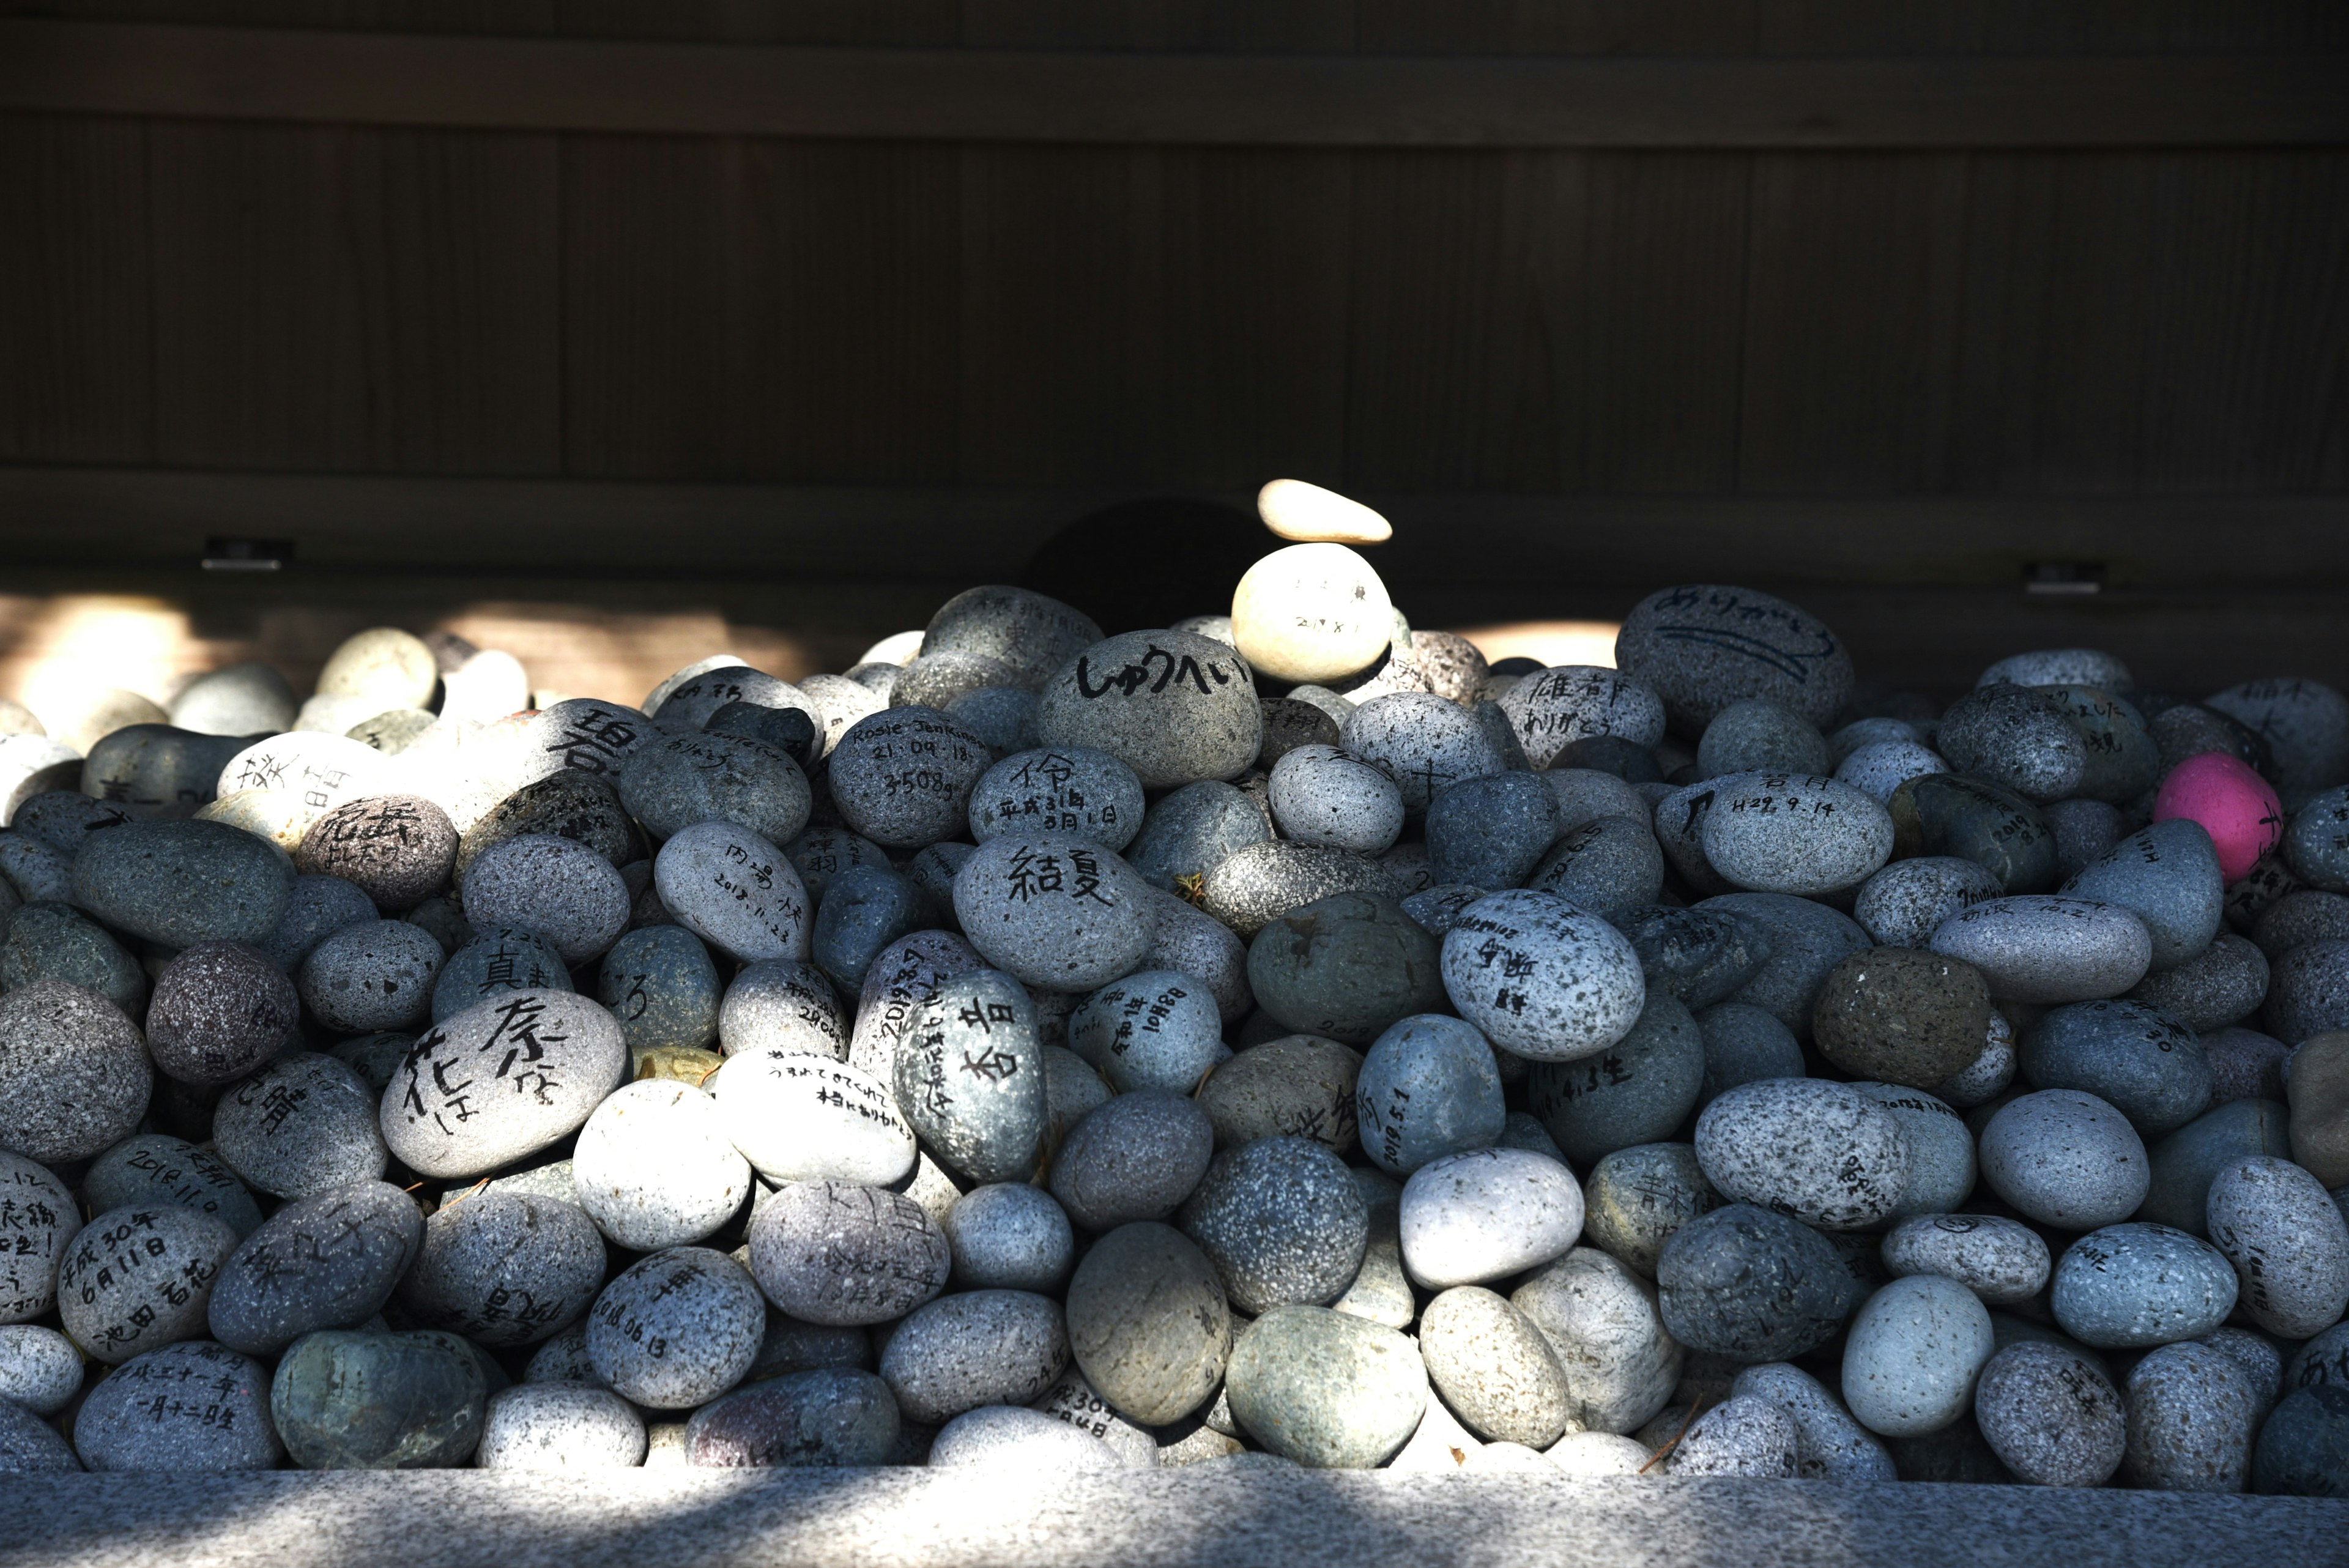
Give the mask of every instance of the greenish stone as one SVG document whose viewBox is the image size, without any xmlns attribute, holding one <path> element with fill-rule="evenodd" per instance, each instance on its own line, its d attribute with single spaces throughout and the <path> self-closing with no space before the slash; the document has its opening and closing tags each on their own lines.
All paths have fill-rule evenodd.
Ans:
<svg viewBox="0 0 2349 1568">
<path fill-rule="evenodd" d="M 467 1461 L 480 1438 L 490 1386 L 469 1342 L 452 1334 L 429 1330 L 402 1333 L 318 1332 L 295 1342 L 278 1365 L 271 1392 L 271 1415 L 295 1464 L 303 1469 L 407 1469 L 455 1467 Z"/>
<path fill-rule="evenodd" d="M 1232 1415 L 1265 1450 L 1313 1469 L 1368 1469 L 1386 1461 L 1409 1439 L 1428 1406 L 1427 1374 L 1413 1343 L 1395 1330 L 1328 1308 L 1291 1305 L 1273 1308 L 1251 1324 L 1235 1345 L 1225 1383 Z"/>
</svg>

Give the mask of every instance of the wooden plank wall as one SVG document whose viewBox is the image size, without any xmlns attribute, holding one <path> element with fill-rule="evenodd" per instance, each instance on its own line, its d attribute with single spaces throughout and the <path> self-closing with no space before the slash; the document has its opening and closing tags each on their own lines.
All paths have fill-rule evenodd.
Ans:
<svg viewBox="0 0 2349 1568">
<path fill-rule="evenodd" d="M 2334 498 L 2349 494 L 2349 147 L 1874 151 L 1319 149 L 999 145 L 301 125 L 13 113 L 0 119 L 0 464 L 297 474 L 1230 493 L 1282 472 L 1381 495 L 1751 498 Z M 974 48 L 1705 57 L 2102 56 L 2349 51 L 2349 5 L 2304 0 L 0 0 L 0 16 L 532 36 Z M 2275 570 L 2302 587 L 2349 583 L 2348 537 Z M 581 542 L 598 568 L 659 544 Z M 1591 538 L 1588 580 L 1611 586 L 1605 537 Z M 1794 558 L 1772 580 L 1795 585 L 1832 574 Z M 873 578 L 920 575 L 884 545 Z"/>
</svg>

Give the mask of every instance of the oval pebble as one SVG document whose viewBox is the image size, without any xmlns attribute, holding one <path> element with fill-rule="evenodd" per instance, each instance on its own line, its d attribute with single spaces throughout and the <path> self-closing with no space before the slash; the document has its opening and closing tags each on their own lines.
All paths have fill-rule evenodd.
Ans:
<svg viewBox="0 0 2349 1568">
<path fill-rule="evenodd" d="M 1895 1277 L 1931 1273 L 1951 1279 L 1968 1287 L 1989 1306 L 2005 1306 L 2030 1300 L 2046 1285 L 2053 1265 L 2048 1245 L 2034 1230 L 2013 1220 L 1973 1214 L 1934 1213 L 1904 1220 L 1886 1235 L 1882 1248 L 1883 1263 Z"/>
<path fill-rule="evenodd" d="M 1615 928 L 1551 895 L 1516 889 L 1495 895 L 1467 908 L 1444 940 L 1441 967 L 1446 991 L 1461 1013 L 1495 1044 L 1534 1060 L 1569 1061 L 1602 1051 L 1631 1030 L 1645 1002 L 1645 983 L 1637 952 Z"/>
<path fill-rule="evenodd" d="M 145 1110 L 153 1085 L 154 1071 L 137 1029 L 118 1007 L 95 992 L 58 980 L 38 980 L 0 997 L 0 1147 L 30 1159 L 54 1163 L 88 1158 L 134 1131 Z"/>
<path fill-rule="evenodd" d="M 1870 1296 L 1851 1324 L 1843 1359 L 1842 1388 L 1854 1417 L 1872 1431 L 1889 1437 L 1917 1436 L 1945 1428 L 1971 1407 L 1976 1377 L 1995 1349 L 1989 1312 L 1972 1292 L 1958 1282 L 1934 1273 L 1899 1277 Z"/>
<path fill-rule="evenodd" d="M 113 1371 L 85 1399 L 74 1417 L 74 1443 L 84 1465 L 91 1471 L 164 1471 L 202 1474 L 274 1469 L 285 1453 L 269 1417 L 270 1372 L 263 1364 L 222 1345 L 189 1340 L 146 1352 Z"/>
<path fill-rule="evenodd" d="M 288 1202 L 239 1244 L 212 1282 L 207 1320 L 212 1337 L 232 1350 L 256 1356 L 275 1356 L 306 1333 L 358 1326 L 379 1311 L 417 1255 L 425 1227 L 413 1199 L 390 1183 L 369 1179 L 327 1189 Z"/>
<path fill-rule="evenodd" d="M 983 845 L 955 877 L 955 913 L 971 944 L 988 962 L 1027 985 L 1063 991 L 1092 991 L 1133 972 L 1148 949 L 1153 931 L 1145 885 L 1114 853 L 1081 837 L 1022 832 L 1005 834 Z"/>
<path fill-rule="evenodd" d="M 1365 1469 L 1381 1464 L 1400 1450 L 1433 1404 L 1423 1360 L 1406 1337 L 1393 1330 L 1324 1308 L 1287 1306 L 1274 1309 L 1250 1324 L 1235 1344 L 1226 1384 L 1233 1417 L 1267 1451 L 1313 1469 Z"/>
<path fill-rule="evenodd" d="M 584 1314 L 605 1282 L 605 1241 L 585 1212 L 573 1202 L 536 1192 L 484 1190 L 445 1203 L 426 1221 L 414 1264 L 396 1291 L 398 1308 L 405 1317 L 421 1325 L 450 1331 L 488 1347 L 526 1345 L 552 1340 Z"/>
<path fill-rule="evenodd" d="M 482 1469 L 563 1470 L 631 1468 L 642 1465 L 647 1447 L 645 1422 L 631 1405 L 610 1390 L 552 1383 L 535 1383 L 503 1388 L 489 1397 L 475 1463 Z"/>
<path fill-rule="evenodd" d="M 2306 1340 L 2338 1323 L 2349 1303 L 2349 1222 L 2314 1176 L 2289 1160 L 2265 1156 L 2253 1156 L 2227 1162 L 2214 1173 L 2207 1195 L 2209 1240 L 2234 1266 L 2240 1284 L 2240 1303 L 2254 1325 L 2284 1340 Z"/>
<path fill-rule="evenodd" d="M 938 1425 L 987 1404 L 1029 1405 L 1058 1381 L 1069 1360 L 1069 1342 L 1060 1303 L 1019 1290 L 980 1290 L 946 1296 L 913 1311 L 895 1331 L 881 1356 L 880 1373 L 907 1419 Z"/>
<path fill-rule="evenodd" d="M 326 937 L 303 962 L 297 981 L 302 1002 L 315 1016 L 337 1033 L 349 1034 L 412 1028 L 429 1018 L 444 955 L 439 942 L 424 929 L 402 920 L 384 919 L 347 925 Z"/>
<path fill-rule="evenodd" d="M 1206 637 L 1176 630 L 1138 630 L 1094 642 L 1058 669 L 1043 684 L 1037 718 L 1039 742 L 1047 746 L 1083 745 L 1108 753 L 1127 764 L 1146 790 L 1164 790 L 1202 781 L 1233 778 L 1250 765 L 1262 747 L 1262 719 L 1249 667 L 1233 649 Z"/>
<path fill-rule="evenodd" d="M 1624 1263 L 1594 1247 L 1578 1246 L 1519 1286 L 1508 1299 L 1543 1334 L 1564 1376 L 1568 1425 L 1619 1434 L 1636 1430 L 1665 1407 L 1682 1374 L 1685 1353 L 1663 1326 L 1653 1287 Z"/>
<path fill-rule="evenodd" d="M 217 1217 L 174 1206 L 123 1208 L 98 1214 L 77 1234 L 57 1270 L 57 1295 L 63 1328 L 84 1352 L 98 1361 L 117 1366 L 159 1345 L 202 1335 L 212 1287 L 237 1242 L 233 1230 Z"/>
<path fill-rule="evenodd" d="M 1061 1141 L 1052 1163 L 1048 1187 L 1073 1222 L 1086 1230 L 1102 1232 L 1133 1221 L 1166 1220 L 1199 1184 L 1213 1157 L 1213 1124 L 1195 1100 L 1163 1090 L 1141 1090 L 1108 1100 L 1081 1119 Z"/>
<path fill-rule="evenodd" d="M 1164 1426 L 1191 1415 L 1210 1399 L 1222 1377 L 1234 1338 L 1231 1313 L 1217 1269 L 1192 1241 L 1169 1226 L 1140 1220 L 1113 1230 L 1088 1251 L 1068 1289 L 1067 1326 L 1072 1355 L 1086 1379 L 1119 1414 L 1147 1426 Z"/>
<path fill-rule="evenodd" d="M 1068 1276 L 1075 1256 L 1073 1231 L 1067 1214 L 1050 1194 L 1025 1182 L 980 1185 L 954 1202 L 940 1224 L 951 1248 L 954 1282 L 966 1289 L 1001 1288 L 1054 1294 Z"/>
<path fill-rule="evenodd" d="M 2199 1337 L 2221 1324 L 2237 1302 L 2237 1280 L 2225 1256 L 2203 1240 L 2159 1225 L 2132 1223 L 2106 1226 L 2074 1241 L 2057 1261 L 2050 1284 L 2050 1306 L 2059 1325 L 2080 1343 L 2101 1349 L 2143 1349 Z"/>
<path fill-rule="evenodd" d="M 1794 1418 L 1779 1403 L 1756 1396 L 1728 1397 L 1699 1416 L 1681 1435 L 1665 1463 L 1666 1473 L 1674 1476 L 1732 1476 L 1762 1479 L 1791 1479 L 1795 1473 L 1799 1438 Z"/>
<path fill-rule="evenodd" d="M 2120 1467 L 2127 1447 L 2127 1419 L 2120 1395 L 2091 1358 L 2054 1345 L 2023 1342 L 2005 1345 L 1985 1365 L 1976 1386 L 1974 1411 L 1982 1434 L 2000 1460 L 2023 1483 L 2041 1486 L 2091 1487 L 2103 1486 Z"/>
<path fill-rule="evenodd" d="M 734 959 L 745 963 L 775 959 L 803 961 L 809 956 L 812 926 L 810 899 L 795 868 L 772 844 L 737 824 L 707 821 L 680 829 L 663 844 L 654 862 L 654 882 L 661 904 L 685 928 Z"/>
<path fill-rule="evenodd" d="M 1882 1481 L 1897 1480 L 1895 1464 L 1887 1449 L 1820 1381 L 1789 1364 L 1776 1363 L 1743 1367 L 1730 1385 L 1733 1397 L 1759 1397 L 1779 1406 L 1795 1427 L 1795 1479 L 1845 1481 Z"/>
<path fill-rule="evenodd" d="M 849 1065 L 795 1052 L 762 1049 L 731 1055 L 707 1085 L 720 1113 L 720 1125 L 738 1149 L 770 1181 L 839 1180 L 881 1187 L 897 1181 L 916 1167 L 916 1136 L 898 1109 L 893 1092 L 871 1075 Z"/>
<path fill-rule="evenodd" d="M 1932 950 L 1965 961 L 1984 974 L 1993 997 L 2039 1003 L 2061 1003 L 2120 995 L 2144 977 L 2151 961 L 2151 940 L 2141 919 L 2118 907 L 2076 898 L 2027 895 L 1989 900 L 1966 908 L 1936 929 L 1929 942 Z"/>
<path fill-rule="evenodd" d="M 2019 1096 L 1997 1110 L 1980 1136 L 1979 1157 L 1982 1179 L 2004 1201 L 2025 1218 L 2066 1231 L 2085 1231 L 2117 1223 L 2137 1211 L 2149 1189 L 2149 1166 L 2141 1138 L 2116 1109 L 2092 1095 L 2072 1090 L 2047 1090 Z"/>
<path fill-rule="evenodd" d="M 41 1164 L 0 1147 L 0 1220 L 11 1237 L 0 1252 L 0 1324 L 16 1324 L 44 1316 L 57 1304 L 58 1271 L 82 1225 L 81 1212 L 64 1183 Z M 122 1193 L 123 1202 L 110 1207 L 150 1207 L 176 1200 L 135 1190 Z"/>
<path fill-rule="evenodd" d="M 1690 1349 L 1744 1362 L 1788 1361 L 1834 1337 L 1856 1303 L 1857 1287 L 1837 1252 L 1824 1236 L 1794 1220 L 1745 1203 L 1733 1203 L 1707 1212 L 1676 1228 L 1657 1261 L 1658 1300 L 1664 1324 L 1674 1339 Z"/>
<path fill-rule="evenodd" d="M 946 1235 L 915 1200 L 880 1189 L 827 1181 L 786 1184 L 761 1208 L 749 1231 L 750 1269 L 767 1296 L 790 1315 L 814 1324 L 849 1325 L 881 1323 L 903 1317 L 937 1295 L 946 1286 L 953 1257 Z"/>
<path fill-rule="evenodd" d="M 1594 1166 L 1585 1185 L 1587 1230 L 1590 1241 L 1645 1277 L 1654 1279 L 1661 1250 L 1677 1228 L 1720 1206 L 1724 1201 L 1704 1176 L 1692 1145 L 1668 1142 L 1632 1147 L 1609 1154 Z"/>
<path fill-rule="evenodd" d="M 766 1306 L 748 1272 L 724 1254 L 701 1247 L 677 1247 L 652 1253 L 635 1263 L 604 1289 L 588 1314 L 587 1350 L 595 1371 L 612 1388 L 636 1405 L 659 1409 L 688 1409 L 706 1403 L 739 1383 L 757 1354 L 766 1317 Z"/>
<path fill-rule="evenodd" d="M 573 1157 L 574 1187 L 579 1204 L 615 1243 L 638 1252 L 701 1241 L 738 1213 L 750 1188 L 750 1165 L 733 1146 L 713 1096 L 690 1084 L 649 1080 L 622 1085 L 598 1105 L 580 1130 Z"/>
<path fill-rule="evenodd" d="M 212 1125 L 214 1153 L 250 1188 L 281 1198 L 298 1198 L 382 1175 L 388 1158 L 387 1140 L 378 1124 L 378 1096 L 352 1068 L 337 1059 L 316 1053 L 295 1052 L 281 1055 L 224 1093 L 216 1107 Z"/>
<path fill-rule="evenodd" d="M 397 1469 L 452 1468 L 472 1455 L 479 1443 L 489 1389 L 481 1358 L 463 1339 L 438 1331 L 390 1333 L 323 1331 L 299 1339 L 277 1365 L 270 1393 L 270 1416 L 295 1465 L 308 1469 Z"/>
<path fill-rule="evenodd" d="M 1182 1207 L 1177 1223 L 1214 1263 L 1233 1306 L 1252 1316 L 1283 1304 L 1327 1304 L 1358 1275 L 1370 1235 L 1367 1210 L 1342 1160 L 1312 1139 L 1276 1136 L 1216 1154 L 1195 1190 Z"/>
<path fill-rule="evenodd" d="M 2232 1493 L 2244 1490 L 2250 1477 L 2252 1446 L 2262 1401 L 2240 1363 L 2230 1354 L 2198 1344 L 2164 1345 L 2140 1360 L 2127 1376 L 2124 1479 L 2140 1489 L 2170 1491 Z"/>
<path fill-rule="evenodd" d="M 1850 1085 L 1813 1079 L 1777 1079 L 1743 1085 L 1715 1098 L 1697 1119 L 1695 1154 L 1713 1187 L 1734 1202 L 1757 1204 L 1830 1230 L 1866 1229 L 1897 1211 L 1909 1179 L 1910 1154 L 1907 1139 L 1892 1113 Z"/>
<path fill-rule="evenodd" d="M 1813 774 L 1761 773 L 1715 781 L 1716 797 L 1704 819 L 1702 840 L 1706 858 L 1731 884 L 1752 890 L 1799 895 L 1819 894 L 1859 884 L 1883 866 L 1893 847 L 1892 820 L 1875 800 L 1855 787 Z"/>
<path fill-rule="evenodd" d="M 1539 1153 L 1495 1147 L 1446 1157 L 1419 1168 L 1404 1185 L 1399 1220 L 1402 1258 L 1410 1278 L 1431 1290 L 1500 1279 L 1566 1255 L 1580 1234 L 1584 1217 L 1581 1189 L 1566 1166 Z"/>
</svg>

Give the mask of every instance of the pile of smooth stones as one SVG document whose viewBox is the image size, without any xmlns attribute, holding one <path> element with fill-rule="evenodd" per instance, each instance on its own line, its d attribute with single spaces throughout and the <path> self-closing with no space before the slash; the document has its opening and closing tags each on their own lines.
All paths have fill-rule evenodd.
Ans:
<svg viewBox="0 0 2349 1568">
<path fill-rule="evenodd" d="M 2198 700 L 2137 690 L 2121 661 L 2088 649 L 2016 654 L 1947 706 L 1858 684 L 1838 638 L 1793 604 L 1731 586 L 1671 587 L 1630 608 L 1610 669 L 1487 660 L 1461 636 L 1410 629 L 1365 555 L 1385 520 L 1324 490 L 1280 481 L 1258 504 L 1279 539 L 1218 613 L 1112 635 L 1072 607 L 1014 587 L 971 587 L 843 673 L 787 682 L 720 654 L 679 670 L 637 705 L 533 694 L 511 655 L 378 628 L 342 644 L 305 701 L 259 664 L 202 675 L 164 708 L 120 693 L 65 745 L 10 704 L 0 762 L 0 1470 L 922 1465 L 1050 1472 L 1221 1463 L 1587 1477 L 1683 1475 L 2349 1494 L 2349 699 L 2310 680 L 2259 680 Z"/>
</svg>

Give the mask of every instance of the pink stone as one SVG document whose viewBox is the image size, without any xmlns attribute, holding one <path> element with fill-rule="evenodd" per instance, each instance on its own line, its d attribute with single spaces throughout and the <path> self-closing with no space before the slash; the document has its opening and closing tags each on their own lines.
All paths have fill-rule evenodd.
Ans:
<svg viewBox="0 0 2349 1568">
<path fill-rule="evenodd" d="M 2283 815 L 2276 792 L 2248 764 L 2226 753 L 2208 752 L 2189 758 L 2171 770 L 2158 788 L 2153 813 L 2155 822 L 2181 817 L 2198 822 L 2209 833 L 2217 850 L 2223 880 L 2230 886 L 2248 875 L 2261 857 L 2276 847 L 2282 831 Z"/>
</svg>

